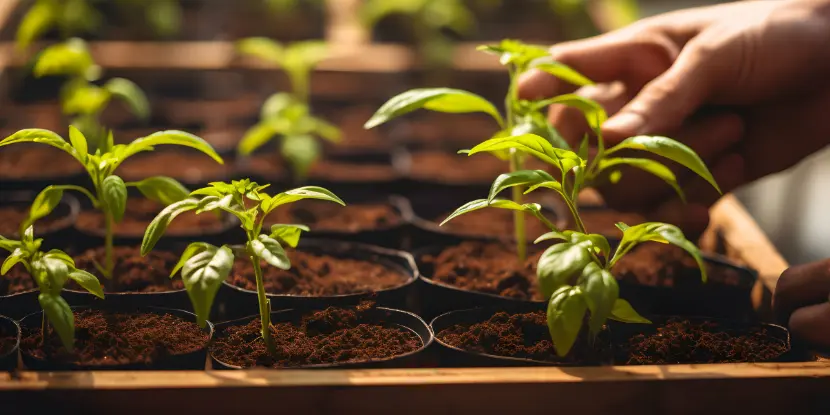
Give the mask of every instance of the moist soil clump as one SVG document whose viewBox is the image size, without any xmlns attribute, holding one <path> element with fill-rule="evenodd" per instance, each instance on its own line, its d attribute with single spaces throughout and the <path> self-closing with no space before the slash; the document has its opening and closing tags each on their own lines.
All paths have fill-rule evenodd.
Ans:
<svg viewBox="0 0 830 415">
<path fill-rule="evenodd" d="M 305 296 L 328 296 L 354 294 L 376 291 L 401 286 L 409 280 L 408 276 L 378 263 L 379 260 L 356 260 L 293 250 L 287 252 L 292 265 L 289 270 L 283 270 L 261 262 L 265 292 L 271 294 Z M 237 287 L 249 290 L 256 290 L 256 282 L 253 266 L 248 259 L 237 259 L 228 282 Z"/>
<path fill-rule="evenodd" d="M 125 214 L 121 222 L 114 225 L 114 234 L 119 235 L 142 236 L 149 224 L 164 207 L 160 204 L 148 199 L 135 197 L 128 199 Z M 189 211 L 181 214 L 167 227 L 166 235 L 177 235 L 199 233 L 203 234 L 220 232 L 224 227 L 224 223 L 220 217 L 212 213 L 205 213 L 199 214 Z M 88 232 L 93 230 L 103 234 L 105 228 L 104 214 L 96 210 L 84 210 L 79 214 L 76 224 L 77 228 Z"/>
<path fill-rule="evenodd" d="M 15 346 L 17 342 L 17 333 L 13 331 L 10 327 L 2 326 L 4 327 L 0 327 L 0 355 L 5 355 L 12 351 Z"/>
<path fill-rule="evenodd" d="M 677 288 L 699 286 L 703 284 L 697 264 L 689 254 L 680 248 L 671 245 L 652 242 L 640 245 L 634 250 L 619 260 L 612 270 L 617 279 L 636 284 L 661 287 L 673 287 Z M 731 286 L 738 286 L 741 282 L 741 274 L 733 268 L 722 266 L 713 266 L 707 262 L 706 266 L 709 284 L 716 283 Z"/>
<path fill-rule="evenodd" d="M 761 362 L 773 360 L 787 351 L 787 346 L 784 342 L 769 335 L 763 327 L 754 328 L 747 330 L 733 330 L 723 327 L 714 322 L 693 322 L 682 319 L 672 319 L 652 334 L 637 334 L 629 340 L 627 347 L 627 364 L 697 364 L 718 363 Z"/>
<path fill-rule="evenodd" d="M 402 219 L 398 211 L 392 206 L 387 203 L 372 203 L 340 205 L 311 200 L 303 200 L 290 205 L 278 210 L 266 220 L 271 224 L 278 223 L 301 223 L 305 224 L 314 231 L 354 232 L 387 228 L 401 223 Z"/>
<path fill-rule="evenodd" d="M 514 232 L 514 211 L 503 209 L 482 209 L 458 216 L 444 224 L 441 228 L 460 235 L 497 237 L 502 238 L 513 238 Z M 525 225 L 527 240 L 532 241 L 549 231 L 540 221 L 530 215 L 526 215 Z M 448 212 L 434 219 L 434 223 L 440 223 L 453 212 Z"/>
<path fill-rule="evenodd" d="M 49 338 L 45 345 L 41 346 L 41 327 L 24 329 L 20 348 L 37 358 L 44 359 L 57 363 L 104 366 L 132 364 L 152 364 L 166 357 L 191 353 L 205 347 L 209 339 L 208 334 L 202 331 L 195 323 L 170 314 L 142 314 L 110 313 L 98 310 L 83 310 L 74 313 L 75 319 L 75 344 L 73 352 L 69 352 L 62 346 L 58 337 L 53 328 L 49 327 Z"/>
<path fill-rule="evenodd" d="M 99 278 L 106 292 L 138 292 L 147 293 L 164 292 L 182 289 L 185 288 L 180 278 L 171 279 L 169 275 L 179 258 L 173 253 L 155 249 L 142 258 L 139 246 L 116 246 L 113 251 L 113 255 L 115 266 L 112 281 L 107 281 L 104 277 Z M 91 249 L 74 258 L 77 268 L 85 270 L 95 275 L 101 276 L 94 263 L 104 264 L 105 253 L 104 246 L 99 248 Z M 73 282 L 69 282 L 66 288 L 83 291 L 85 290 Z"/>
<path fill-rule="evenodd" d="M 607 342 L 602 340 L 606 336 L 602 333 L 596 342 L 597 348 L 589 348 L 581 335 L 574 345 L 570 354 L 563 358 L 557 355 L 552 342 L 547 325 L 546 315 L 544 311 L 521 313 L 495 312 L 488 320 L 473 324 L 456 324 L 437 333 L 436 337 L 447 344 L 467 351 L 500 356 L 559 363 L 581 363 L 597 361 L 603 355 L 608 355 L 611 349 L 606 346 Z"/>
<path fill-rule="evenodd" d="M 260 335 L 261 323 L 259 317 L 245 325 L 228 327 L 221 331 L 215 341 L 211 352 L 218 360 L 232 365 L 244 367 L 262 366 L 269 367 L 293 367 L 309 365 L 355 362 L 363 362 L 394 357 L 418 350 L 423 344 L 416 334 L 406 329 L 386 325 L 367 314 L 371 307 L 364 304 L 354 309 L 330 308 L 304 316 L 299 324 L 288 322 L 271 323 L 270 333 L 276 345 L 277 355 L 270 356 Z M 377 316 L 377 312 L 370 315 Z"/>
<path fill-rule="evenodd" d="M 530 254 L 524 262 L 518 262 L 514 247 L 499 243 L 472 241 L 465 241 L 458 245 L 446 248 L 439 255 L 425 255 L 420 259 L 433 267 L 432 280 L 468 290 L 498 295 L 517 299 L 543 301 L 543 297 L 536 281 L 536 265 L 543 251 L 529 246 Z"/>
<path fill-rule="evenodd" d="M 29 217 L 29 206 L 4 206 L 0 208 L 0 216 L 3 220 L 0 223 L 0 235 L 10 238 L 19 236 L 19 225 Z M 54 229 L 57 223 L 61 218 L 54 215 L 49 215 L 38 220 L 36 224 L 36 232 L 41 235 Z"/>
</svg>

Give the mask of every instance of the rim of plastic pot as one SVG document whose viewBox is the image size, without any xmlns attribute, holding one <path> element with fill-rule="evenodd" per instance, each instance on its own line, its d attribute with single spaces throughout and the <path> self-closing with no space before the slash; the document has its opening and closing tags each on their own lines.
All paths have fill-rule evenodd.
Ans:
<svg viewBox="0 0 830 415">
<path fill-rule="evenodd" d="M 468 320 L 485 321 L 478 317 L 491 316 L 497 312 L 520 313 L 546 310 L 546 305 L 542 303 L 525 302 L 503 307 L 480 307 L 449 311 L 433 318 L 429 325 L 435 337 L 435 343 L 447 349 L 473 357 L 482 358 L 496 362 L 507 362 L 521 366 L 596 366 L 596 363 L 580 362 L 554 362 L 525 358 L 521 358 L 470 351 L 448 344 L 438 337 L 438 333 L 443 330 L 455 324 L 459 324 L 465 316 Z M 452 321 L 453 317 L 460 321 Z"/>
<path fill-rule="evenodd" d="M 360 298 L 372 293 L 383 293 L 405 288 L 410 286 L 420 279 L 420 274 L 414 258 L 410 253 L 404 251 L 386 248 L 362 243 L 320 238 L 306 238 L 301 239 L 297 249 L 304 252 L 315 251 L 336 257 L 344 252 L 361 251 L 376 254 L 382 257 L 393 257 L 403 261 L 406 266 L 399 265 L 390 260 L 386 260 L 381 263 L 388 268 L 407 276 L 407 281 L 399 285 L 377 290 L 355 293 L 321 296 L 302 296 L 298 295 L 265 293 L 268 298 L 311 298 L 323 300 L 328 299 Z M 255 296 L 256 291 L 235 286 L 227 281 L 222 281 L 223 285 L 237 292 Z"/>
<path fill-rule="evenodd" d="M 420 278 L 422 282 L 437 287 L 467 294 L 470 293 L 491 299 L 508 302 L 523 303 L 547 303 L 543 300 L 525 300 L 502 296 L 495 294 L 464 289 L 453 285 L 434 280 L 432 275 L 427 275 L 420 271 L 424 268 L 420 259 L 423 255 L 433 253 L 438 254 L 444 249 L 455 246 L 466 240 L 473 241 L 496 243 L 510 243 L 511 241 L 497 238 L 479 237 L 466 237 L 459 240 L 450 241 L 446 244 L 439 244 L 423 247 L 410 252 L 418 268 Z M 735 285 L 736 288 L 747 289 L 752 289 L 757 281 L 758 275 L 757 271 L 750 268 L 733 263 L 729 259 L 719 255 L 703 253 L 702 256 L 705 263 L 712 264 L 723 267 L 730 268 L 738 272 L 741 279 L 739 285 Z M 620 240 L 610 240 L 612 246 Z M 710 280 L 707 284 L 714 283 Z"/>
<path fill-rule="evenodd" d="M 645 315 L 653 324 L 633 323 L 626 323 L 608 319 L 606 324 L 609 329 L 614 357 L 614 365 L 621 365 L 638 366 L 621 362 L 617 355 L 626 351 L 622 346 L 624 342 L 629 340 L 633 335 L 654 332 L 671 319 L 687 320 L 694 322 L 712 322 L 730 329 L 739 330 L 745 330 L 755 327 L 761 327 L 775 331 L 769 336 L 785 343 L 787 349 L 779 355 L 769 360 L 759 361 L 753 363 L 772 362 L 780 361 L 794 351 L 792 344 L 791 335 L 788 329 L 778 324 L 762 322 L 749 322 L 717 317 L 709 317 L 694 315 L 687 316 L 677 315 Z"/>
<path fill-rule="evenodd" d="M 196 317 L 195 313 L 180 309 L 148 306 L 144 307 L 121 307 L 104 304 L 99 305 L 79 306 L 70 307 L 73 313 L 87 309 L 134 314 L 159 314 L 168 313 L 195 322 Z M 24 349 L 20 348 L 21 355 L 24 359 L 24 365 L 26 365 L 26 360 L 38 362 L 44 365 L 49 365 L 55 368 L 74 370 L 129 370 L 153 368 L 154 364 L 131 363 L 110 365 L 88 365 L 69 363 L 50 364 L 48 360 L 34 357 L 24 352 Z M 176 355 L 168 355 L 172 358 L 184 358 L 188 356 L 195 355 L 203 351 L 208 352 L 215 332 L 215 325 L 206 319 L 206 327 L 200 329 L 208 332 L 208 338 L 204 346 L 195 351 Z M 22 318 L 19 323 L 20 331 L 22 339 L 22 328 L 26 326 L 27 320 L 37 318 L 36 326 L 40 326 L 41 311 L 37 311 Z"/>
<path fill-rule="evenodd" d="M 359 366 L 381 364 L 401 360 L 425 351 L 436 339 L 432 328 L 418 315 L 408 311 L 383 307 L 377 307 L 373 310 L 390 313 L 399 317 L 405 317 L 419 324 L 423 332 L 419 332 L 416 328 L 399 323 L 395 323 L 391 325 L 404 328 L 418 336 L 422 343 L 421 348 L 402 354 L 379 359 L 351 362 L 328 363 L 279 368 L 270 368 L 275 370 L 290 369 L 314 369 L 337 368 L 347 368 Z M 297 308 L 275 311 L 271 311 L 272 323 L 275 321 L 274 317 L 291 316 L 293 321 L 306 315 L 310 312 L 317 311 L 322 308 L 301 309 Z M 216 324 L 217 336 L 218 338 L 223 328 L 248 322 L 259 317 L 259 314 L 220 323 Z M 232 369 L 241 370 L 250 369 L 226 363 L 216 358 L 213 352 L 213 344 L 208 350 L 211 361 L 214 365 L 221 365 L 220 369 Z"/>
<path fill-rule="evenodd" d="M 0 324 L 4 324 L 14 328 L 16 330 L 17 336 L 15 344 L 13 348 L 8 352 L 0 355 L 0 362 L 14 355 L 15 367 L 17 362 L 17 354 L 20 348 L 20 344 L 22 335 L 22 331 L 19 323 L 15 320 L 9 317 L 0 314 Z"/>
</svg>

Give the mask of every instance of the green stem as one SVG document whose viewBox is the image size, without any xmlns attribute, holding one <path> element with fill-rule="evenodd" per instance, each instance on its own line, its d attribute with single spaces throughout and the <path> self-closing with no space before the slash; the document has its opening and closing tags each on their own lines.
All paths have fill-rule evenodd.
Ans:
<svg viewBox="0 0 830 415">
<path fill-rule="evenodd" d="M 42 333 L 41 346 L 45 345 L 47 341 L 48 331 L 48 322 L 45 311 L 43 311 L 42 314 L 42 320 L 41 327 Z"/>
<path fill-rule="evenodd" d="M 563 199 L 568 207 L 574 219 L 576 225 L 579 232 L 587 234 L 586 228 L 579 214 L 578 209 L 575 203 L 567 198 L 563 197 Z"/>
<path fill-rule="evenodd" d="M 108 279 L 112 279 L 114 270 L 113 251 L 113 237 L 114 231 L 113 229 L 114 219 L 108 209 L 104 209 L 105 213 L 105 242 L 104 240 L 105 250 L 104 276 Z"/>
<path fill-rule="evenodd" d="M 261 335 L 263 340 L 270 355 L 276 356 L 276 346 L 270 332 L 270 315 L 271 311 L 270 304 L 265 292 L 263 278 L 263 273 L 259 262 L 259 258 L 251 251 L 250 244 L 251 239 L 249 234 L 249 242 L 248 246 L 249 256 L 254 268 L 259 309 L 261 321 Z"/>
<path fill-rule="evenodd" d="M 526 229 L 525 222 L 525 216 L 523 211 L 514 211 L 514 236 L 516 240 L 516 248 L 519 261 L 522 262 L 526 259 L 527 251 Z M 512 173 L 521 169 L 519 157 L 519 153 L 515 149 L 511 149 L 510 158 L 510 170 Z M 522 204 L 522 198 L 523 194 L 520 186 L 514 186 L 512 189 L 512 198 L 514 203 Z"/>
</svg>

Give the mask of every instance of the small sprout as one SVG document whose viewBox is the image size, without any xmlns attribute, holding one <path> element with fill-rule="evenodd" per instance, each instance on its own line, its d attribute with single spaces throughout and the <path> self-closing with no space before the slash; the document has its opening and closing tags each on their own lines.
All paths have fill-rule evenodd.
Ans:
<svg viewBox="0 0 830 415">
<path fill-rule="evenodd" d="M 94 193 L 83 187 L 74 185 L 51 185 L 42 190 L 36 197 L 27 226 L 34 221 L 47 215 L 56 207 L 62 196 L 64 191 L 71 190 L 80 192 L 88 197 L 94 207 L 102 212 L 105 218 L 105 263 L 96 265 L 103 276 L 110 279 L 114 268 L 113 255 L 113 224 L 122 220 L 126 207 L 128 187 L 136 187 L 145 197 L 165 205 L 188 198 L 188 190 L 174 179 L 165 177 L 152 177 L 136 182 L 126 183 L 113 172 L 128 158 L 139 153 L 153 150 L 155 146 L 167 144 L 189 147 L 200 151 L 221 164 L 223 160 L 207 142 L 196 136 L 185 132 L 172 130 L 159 132 L 137 139 L 130 143 L 114 145 L 112 134 L 93 152 L 89 150 L 87 137 L 78 129 L 70 125 L 68 142 L 61 136 L 51 131 L 43 129 L 23 129 L 0 141 L 0 147 L 17 143 L 31 142 L 45 144 L 63 150 L 83 165 L 91 180 Z"/>
<path fill-rule="evenodd" d="M 305 199 L 320 199 L 346 205 L 341 199 L 331 192 L 321 187 L 309 186 L 290 190 L 271 196 L 264 192 L 268 185 L 260 185 L 245 179 L 229 183 L 216 182 L 190 193 L 189 197 L 172 204 L 159 213 L 146 229 L 141 248 L 142 255 L 149 253 L 161 237 L 172 220 L 183 212 L 194 211 L 198 214 L 207 211 L 224 211 L 236 216 L 245 232 L 247 241 L 242 254 L 248 257 L 254 267 L 260 316 L 262 324 L 261 335 L 271 355 L 276 353 L 275 345 L 269 331 L 271 307 L 265 291 L 260 260 L 281 269 L 288 269 L 292 266 L 283 246 L 297 247 L 301 232 L 310 230 L 305 225 L 273 225 L 270 234 L 261 232 L 266 217 L 278 207 Z M 234 260 L 234 250 L 226 245 L 218 247 L 202 242 L 194 242 L 187 247 L 171 274 L 172 278 L 179 270 L 200 326 L 204 327 L 217 292 L 222 282 L 226 280 L 231 271 Z"/>
</svg>

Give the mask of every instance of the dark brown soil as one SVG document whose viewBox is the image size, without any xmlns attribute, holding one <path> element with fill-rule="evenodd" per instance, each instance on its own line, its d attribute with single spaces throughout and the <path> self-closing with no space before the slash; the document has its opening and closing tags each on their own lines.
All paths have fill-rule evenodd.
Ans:
<svg viewBox="0 0 830 415">
<path fill-rule="evenodd" d="M 631 225 L 647 222 L 642 216 L 634 213 L 625 213 L 607 209 L 580 209 L 580 215 L 588 232 L 604 235 L 616 238 L 622 238 L 622 233 L 614 224 L 621 222 Z M 576 229 L 572 225 L 567 229 Z"/>
<path fill-rule="evenodd" d="M 50 325 L 50 338 L 45 346 L 40 346 L 42 336 L 40 327 L 24 329 L 21 345 L 21 349 L 37 358 L 68 364 L 108 366 L 130 364 L 152 364 L 168 356 L 180 355 L 196 351 L 206 346 L 209 336 L 198 327 L 195 323 L 173 315 L 108 313 L 96 310 L 84 310 L 75 313 L 75 349 L 72 353 L 65 350 Z"/>
<path fill-rule="evenodd" d="M 579 340 L 573 347 L 571 353 L 563 359 L 556 354 L 547 325 L 545 312 L 518 313 L 498 312 L 485 321 L 471 325 L 463 324 L 454 325 L 437 333 L 435 337 L 448 344 L 467 351 L 509 357 L 560 363 L 573 363 L 589 361 L 597 359 L 597 353 L 591 352 L 585 343 Z"/>
<path fill-rule="evenodd" d="M 280 223 L 284 224 L 301 223 L 307 225 L 312 231 L 359 232 L 357 231 L 384 229 L 401 223 L 402 219 L 398 211 L 388 203 L 369 203 L 341 205 L 313 200 L 303 200 L 279 209 L 266 219 L 269 224 Z"/>
<path fill-rule="evenodd" d="M 125 214 L 123 220 L 115 225 L 114 229 L 115 235 L 141 237 L 149 224 L 164 207 L 155 201 L 139 197 L 135 197 L 128 200 Z M 192 211 L 178 215 L 168 226 L 165 235 L 185 235 L 214 234 L 222 231 L 225 225 L 220 217 L 212 213 L 197 214 Z M 105 226 L 103 214 L 96 210 L 86 210 L 81 212 L 76 222 L 76 227 L 82 231 L 103 233 Z"/>
<path fill-rule="evenodd" d="M 169 275 L 179 258 L 176 254 L 155 249 L 142 258 L 139 246 L 115 246 L 113 253 L 115 261 L 114 279 L 109 285 L 103 277 L 98 278 L 104 286 L 106 292 L 142 292 L 146 293 L 161 292 L 183 289 L 183 284 L 180 278 L 171 279 Z M 93 260 L 100 264 L 104 264 L 105 252 L 103 246 L 85 251 L 80 255 L 75 257 L 76 267 L 87 271 L 97 276 L 101 275 L 94 266 Z M 68 282 L 67 289 L 84 290 L 73 282 Z"/>
<path fill-rule="evenodd" d="M 11 268 L 7 274 L 0 279 L 0 296 L 16 294 L 32 290 L 36 288 L 36 283 L 22 264 L 17 264 Z M 5 256 L 1 259 L 4 260 Z"/>
<path fill-rule="evenodd" d="M 225 160 L 225 164 L 220 164 L 208 156 L 200 152 L 192 151 L 160 151 L 155 153 L 136 156 L 127 160 L 117 169 L 117 173 L 126 181 L 137 181 L 149 177 L 159 175 L 171 177 L 185 183 L 203 183 L 218 180 L 225 180 L 232 172 L 231 160 Z"/>
<path fill-rule="evenodd" d="M 0 222 L 0 235 L 10 238 L 19 236 L 19 225 L 29 217 L 29 206 L 15 205 L 13 206 L 6 206 L 0 207 L 0 218 L 3 218 Z M 36 234 L 41 235 L 55 229 L 56 223 L 62 218 L 53 214 L 38 220 L 35 225 Z"/>
<path fill-rule="evenodd" d="M 309 180 L 317 180 L 339 182 L 367 182 L 390 181 L 396 178 L 397 174 L 390 164 L 363 163 L 327 160 L 323 159 L 315 163 L 311 168 L 309 174 Z M 272 178 L 286 177 L 288 173 L 284 162 L 274 153 L 264 153 L 252 156 L 247 161 L 246 170 L 252 174 Z"/>
<path fill-rule="evenodd" d="M 507 172 L 509 167 L 508 162 L 499 159 L 485 154 L 470 156 L 441 151 L 419 151 L 411 153 L 411 165 L 409 171 L 410 176 L 415 179 L 451 183 L 482 183 L 489 184 L 501 174 Z M 527 158 L 525 169 L 540 169 L 547 170 L 546 166 L 535 159 Z"/>
<path fill-rule="evenodd" d="M 458 216 L 440 227 L 456 234 L 472 236 L 484 236 L 504 238 L 514 238 L 514 211 L 505 209 L 485 208 Z M 531 215 L 525 214 L 525 226 L 527 238 L 530 242 L 549 231 L 540 221 Z M 453 212 L 448 212 L 433 219 L 438 225 Z M 552 219 L 549 213 L 547 218 Z"/>
<path fill-rule="evenodd" d="M 651 286 L 675 287 L 692 286 L 698 286 L 702 283 L 697 265 L 693 258 L 683 250 L 672 245 L 658 243 L 654 242 L 640 245 L 630 253 L 622 258 L 614 267 L 612 271 L 619 280 Z M 709 281 L 730 286 L 737 286 L 741 283 L 740 273 L 734 269 L 722 266 L 714 266 L 706 264 Z"/>
<path fill-rule="evenodd" d="M 0 356 L 9 353 L 15 346 L 17 342 L 17 333 L 12 330 L 9 327 L 3 326 L 0 329 Z"/>
<path fill-rule="evenodd" d="M 436 256 L 426 255 L 420 259 L 433 267 L 432 280 L 444 283 L 468 290 L 525 300 L 544 301 L 536 280 L 536 266 L 542 250 L 535 249 L 525 262 L 518 263 L 514 247 L 499 243 L 487 243 L 475 241 L 467 241 L 458 245 L 447 248 Z"/>
<path fill-rule="evenodd" d="M 409 280 L 408 276 L 380 264 L 375 260 L 355 260 L 315 254 L 300 251 L 290 250 L 288 253 L 292 266 L 290 270 L 284 270 L 262 263 L 265 291 L 270 294 L 284 294 L 302 296 L 326 296 L 362 293 L 376 291 L 400 286 Z M 235 286 L 250 290 L 256 290 L 255 276 L 252 264 L 246 259 L 237 259 L 228 282 Z"/>
<path fill-rule="evenodd" d="M 638 334 L 631 338 L 628 345 L 627 364 L 670 364 L 760 362 L 772 360 L 788 351 L 785 343 L 768 335 L 765 329 L 761 327 L 747 330 L 736 330 L 723 327 L 714 322 L 694 322 L 677 319 L 657 328 L 657 332 L 653 334 Z"/>
<path fill-rule="evenodd" d="M 481 116 L 477 114 L 456 114 L 424 113 L 419 117 L 408 120 L 408 125 L 411 129 L 410 134 L 413 141 L 433 143 L 443 146 L 456 145 L 458 150 L 472 147 L 490 137 L 495 130 L 495 122 L 487 116 Z"/>
<path fill-rule="evenodd" d="M 303 317 L 301 325 L 296 325 L 288 322 L 272 323 L 270 332 L 276 342 L 277 356 L 269 355 L 260 334 L 261 323 L 258 318 L 243 326 L 230 326 L 219 333 L 211 350 L 215 357 L 223 362 L 242 367 L 264 366 L 269 367 L 293 367 L 309 365 L 368 361 L 393 357 L 418 350 L 423 344 L 415 333 L 401 328 L 388 326 L 366 315 L 367 306 L 363 305 L 353 309 L 329 308 Z"/>
<path fill-rule="evenodd" d="M 340 109 L 333 111 L 328 119 L 340 128 L 342 136 L 342 140 L 329 148 L 327 148 L 327 152 L 331 154 L 356 152 L 360 151 L 390 150 L 392 142 L 383 136 L 380 129 L 374 129 L 368 130 L 364 129 L 363 125 L 374 113 L 378 108 L 374 106 L 363 105 L 356 107 L 351 107 Z"/>
<path fill-rule="evenodd" d="M 5 146 L 0 151 L 0 180 L 11 180 L 57 178 L 71 176 L 83 172 L 83 166 L 76 160 L 61 150 L 43 145 L 30 146 L 26 145 Z"/>
</svg>

